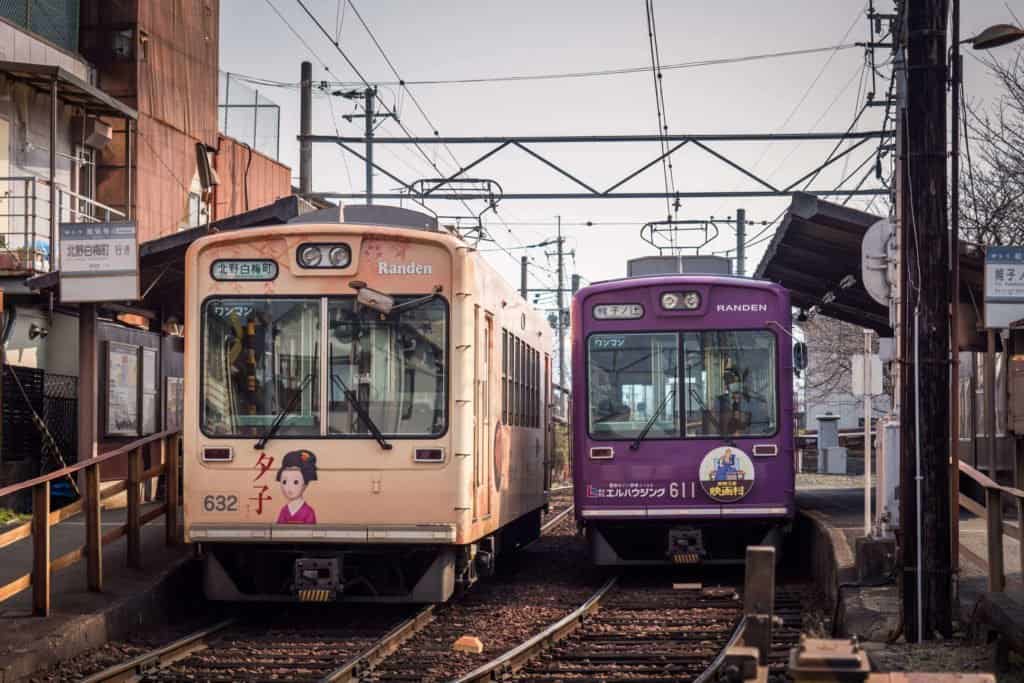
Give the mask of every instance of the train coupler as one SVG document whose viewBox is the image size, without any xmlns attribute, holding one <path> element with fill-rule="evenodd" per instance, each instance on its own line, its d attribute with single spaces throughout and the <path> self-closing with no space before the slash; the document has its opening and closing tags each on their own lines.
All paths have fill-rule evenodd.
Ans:
<svg viewBox="0 0 1024 683">
<path fill-rule="evenodd" d="M 707 554 L 703 544 L 702 533 L 700 529 L 677 527 L 669 530 L 667 555 L 673 564 L 698 564 L 704 560 Z"/>
<path fill-rule="evenodd" d="M 340 586 L 339 580 L 340 574 L 339 561 L 335 558 L 300 558 L 295 561 L 293 591 L 301 602 L 328 602 L 336 599 Z"/>
</svg>

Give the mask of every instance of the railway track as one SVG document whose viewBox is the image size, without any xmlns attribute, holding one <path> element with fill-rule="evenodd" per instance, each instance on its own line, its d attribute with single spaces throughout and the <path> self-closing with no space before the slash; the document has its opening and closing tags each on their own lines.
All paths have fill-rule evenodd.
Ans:
<svg viewBox="0 0 1024 683">
<path fill-rule="evenodd" d="M 431 621 L 433 606 L 415 610 L 362 606 L 346 608 L 342 623 L 329 626 L 319 625 L 305 629 L 259 620 L 229 619 L 200 630 L 169 644 L 83 679 L 88 683 L 119 681 L 316 681 L 336 683 L 357 680 L 361 674 L 384 659 Z M 401 612 L 413 614 L 405 619 L 400 616 Z"/>
<path fill-rule="evenodd" d="M 199 680 L 206 681 L 254 681 L 275 680 L 341 682 L 358 680 L 398 649 L 433 620 L 434 606 L 419 609 L 346 605 L 339 625 L 326 627 L 311 624 L 309 628 L 300 628 L 277 619 L 228 619 L 202 628 L 177 640 L 85 678 L 86 682 Z M 567 499 L 564 494 L 555 497 L 542 525 L 542 534 L 547 533 L 570 518 L 573 509 L 570 492 Z M 338 621 L 338 615 L 330 615 L 329 620 Z M 293 608 L 293 615 L 302 611 Z"/>
<path fill-rule="evenodd" d="M 712 680 L 727 648 L 736 641 L 743 606 L 734 587 L 677 589 L 611 578 L 574 611 L 516 647 L 457 679 L 456 683 L 509 680 L 537 683 L 553 683 L 570 680 L 705 682 Z M 800 595 L 785 590 L 776 597 L 776 615 L 783 622 L 773 630 L 773 641 L 769 659 L 770 680 L 785 681 L 789 650 L 798 643 L 802 621 Z"/>
</svg>

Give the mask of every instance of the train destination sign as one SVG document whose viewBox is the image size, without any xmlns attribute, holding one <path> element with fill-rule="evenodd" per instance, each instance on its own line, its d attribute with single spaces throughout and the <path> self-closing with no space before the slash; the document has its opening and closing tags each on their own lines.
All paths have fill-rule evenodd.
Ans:
<svg viewBox="0 0 1024 683">
<path fill-rule="evenodd" d="M 278 273 L 278 267 L 275 261 L 268 259 L 220 259 L 213 262 L 211 270 L 211 274 L 214 280 L 223 281 L 267 281 L 274 280 Z"/>
<path fill-rule="evenodd" d="M 60 223 L 60 299 L 65 303 L 120 301 L 139 300 L 139 266 L 136 223 L 132 222 L 113 223 Z"/>
<path fill-rule="evenodd" d="M 1024 246 L 987 246 L 985 252 L 984 299 L 985 310 L 984 315 L 986 328 L 1006 328 L 1011 324 L 1024 318 Z"/>
</svg>

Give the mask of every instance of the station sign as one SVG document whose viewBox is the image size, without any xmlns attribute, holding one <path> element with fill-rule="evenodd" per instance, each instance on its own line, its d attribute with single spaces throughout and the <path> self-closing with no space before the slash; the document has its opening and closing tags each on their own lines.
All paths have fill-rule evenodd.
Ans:
<svg viewBox="0 0 1024 683">
<path fill-rule="evenodd" d="M 106 302 L 113 301 L 135 301 L 139 299 L 139 262 L 136 224 L 132 222 L 112 223 L 60 223 L 60 298 L 62 303 Z"/>
<path fill-rule="evenodd" d="M 991 329 L 1007 328 L 1011 324 L 1024 318 L 1024 246 L 988 246 L 985 251 L 984 294 L 984 319 L 985 327 Z"/>
</svg>

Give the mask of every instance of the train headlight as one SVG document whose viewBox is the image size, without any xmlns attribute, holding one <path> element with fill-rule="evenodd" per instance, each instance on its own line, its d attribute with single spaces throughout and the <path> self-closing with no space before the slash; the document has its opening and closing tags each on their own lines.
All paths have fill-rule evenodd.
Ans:
<svg viewBox="0 0 1024 683">
<path fill-rule="evenodd" d="M 687 292 L 671 292 L 663 293 L 661 297 L 661 304 L 664 310 L 695 310 L 699 308 L 701 304 L 701 297 L 698 292 L 691 291 Z"/>
<path fill-rule="evenodd" d="M 300 267 L 308 269 L 318 269 L 347 268 L 351 263 L 351 250 L 348 244 L 340 243 L 306 243 L 299 246 L 297 253 L 297 259 Z"/>
<path fill-rule="evenodd" d="M 298 254 L 298 261 L 300 266 L 307 268 L 315 268 L 319 266 L 322 260 L 322 252 L 318 245 L 307 244 L 300 247 Z"/>
<path fill-rule="evenodd" d="M 338 245 L 330 248 L 328 255 L 328 259 L 332 266 L 340 268 L 348 266 L 351 259 L 349 247 L 346 245 Z"/>
<path fill-rule="evenodd" d="M 592 312 L 594 318 L 599 320 L 618 319 L 638 319 L 643 317 L 644 313 L 644 307 L 640 304 L 602 304 L 594 306 Z"/>
</svg>

